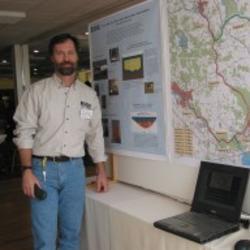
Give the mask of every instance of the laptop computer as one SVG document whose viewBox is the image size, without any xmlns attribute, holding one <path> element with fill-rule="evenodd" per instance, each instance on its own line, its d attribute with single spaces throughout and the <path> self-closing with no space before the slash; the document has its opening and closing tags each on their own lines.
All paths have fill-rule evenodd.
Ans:
<svg viewBox="0 0 250 250">
<path fill-rule="evenodd" d="M 239 230 L 239 223 L 242 205 L 248 179 L 249 170 L 247 168 L 239 167 L 204 161 L 202 161 L 201 164 L 196 185 L 195 192 L 191 208 L 191 211 L 178 215 L 154 222 L 154 226 L 165 231 L 170 232 L 196 242 L 200 243 L 204 243 L 220 237 L 232 232 Z"/>
</svg>

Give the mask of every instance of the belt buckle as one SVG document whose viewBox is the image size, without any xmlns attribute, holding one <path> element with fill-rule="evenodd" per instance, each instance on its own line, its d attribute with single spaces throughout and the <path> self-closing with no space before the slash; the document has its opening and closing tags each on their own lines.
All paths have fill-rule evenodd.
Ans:
<svg viewBox="0 0 250 250">
<path fill-rule="evenodd" d="M 70 160 L 72 158 L 62 155 L 61 156 L 57 156 L 53 157 L 54 162 L 65 162 Z"/>
</svg>

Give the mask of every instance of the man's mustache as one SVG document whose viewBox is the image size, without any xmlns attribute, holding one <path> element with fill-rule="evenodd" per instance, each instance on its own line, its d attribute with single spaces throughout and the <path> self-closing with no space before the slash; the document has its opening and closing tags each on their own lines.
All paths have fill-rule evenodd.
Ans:
<svg viewBox="0 0 250 250">
<path fill-rule="evenodd" d="M 70 66 L 68 65 L 73 66 L 74 66 L 74 63 L 70 62 L 63 62 L 58 65 L 63 66 Z"/>
</svg>

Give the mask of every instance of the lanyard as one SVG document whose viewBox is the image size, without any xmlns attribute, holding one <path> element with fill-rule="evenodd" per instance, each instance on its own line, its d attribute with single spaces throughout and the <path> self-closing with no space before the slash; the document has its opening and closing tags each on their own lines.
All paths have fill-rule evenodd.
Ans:
<svg viewBox="0 0 250 250">
<path fill-rule="evenodd" d="M 47 161 L 47 157 L 44 157 L 41 162 L 42 164 L 41 163 L 42 168 L 42 172 L 44 180 L 45 183 L 46 181 L 46 175 Z"/>
</svg>

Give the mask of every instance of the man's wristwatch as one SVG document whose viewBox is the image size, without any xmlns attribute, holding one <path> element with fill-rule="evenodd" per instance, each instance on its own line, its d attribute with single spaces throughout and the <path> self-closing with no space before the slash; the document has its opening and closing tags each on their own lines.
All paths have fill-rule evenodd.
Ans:
<svg viewBox="0 0 250 250">
<path fill-rule="evenodd" d="M 21 166 L 22 173 L 23 173 L 27 170 L 32 170 L 32 166 Z"/>
</svg>

